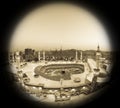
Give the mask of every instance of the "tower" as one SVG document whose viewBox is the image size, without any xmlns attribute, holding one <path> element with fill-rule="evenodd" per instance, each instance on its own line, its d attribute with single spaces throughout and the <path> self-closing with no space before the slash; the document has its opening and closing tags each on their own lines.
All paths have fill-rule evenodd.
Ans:
<svg viewBox="0 0 120 108">
<path fill-rule="evenodd" d="M 14 62 L 15 61 L 14 54 L 13 52 L 12 54 L 12 62 Z"/>
<path fill-rule="evenodd" d="M 82 63 L 82 52 L 81 50 L 80 59 Z"/>
<path fill-rule="evenodd" d="M 20 70 L 20 56 L 18 50 L 15 54 L 16 61 L 18 69 L 19 72 Z"/>
<path fill-rule="evenodd" d="M 78 53 L 76 49 L 76 55 L 75 58 L 77 62 L 78 60 Z"/>
<path fill-rule="evenodd" d="M 101 53 L 99 45 L 98 45 L 96 53 L 96 65 L 98 70 L 99 70 L 99 66 L 100 62 Z"/>
<path fill-rule="evenodd" d="M 38 61 L 40 61 L 40 51 L 38 51 Z"/>
</svg>

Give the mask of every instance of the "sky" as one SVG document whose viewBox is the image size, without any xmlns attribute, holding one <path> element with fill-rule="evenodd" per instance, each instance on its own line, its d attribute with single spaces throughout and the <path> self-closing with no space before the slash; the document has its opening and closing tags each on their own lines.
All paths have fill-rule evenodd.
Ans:
<svg viewBox="0 0 120 108">
<path fill-rule="evenodd" d="M 27 48 L 31 48 L 36 49 L 43 50 L 60 49 L 61 47 L 64 49 L 70 49 L 87 50 L 91 49 L 96 50 L 96 49 L 99 43 L 101 50 L 107 50 L 107 51 L 111 50 L 110 42 L 109 41 L 109 37 L 106 31 L 98 19 L 92 13 L 85 9 L 81 7 L 78 7 L 74 5 L 70 4 L 49 4 L 35 9 L 27 14 L 17 25 L 12 35 L 10 46 L 10 49 L 13 50 L 19 49 L 20 50 Z"/>
</svg>

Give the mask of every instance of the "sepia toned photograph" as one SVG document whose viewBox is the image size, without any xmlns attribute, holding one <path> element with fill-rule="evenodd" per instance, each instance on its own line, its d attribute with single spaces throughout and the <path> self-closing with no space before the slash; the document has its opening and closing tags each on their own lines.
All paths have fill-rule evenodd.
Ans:
<svg viewBox="0 0 120 108">
<path fill-rule="evenodd" d="M 94 100 L 100 96 L 106 89 L 108 83 L 111 77 L 111 72 L 114 62 L 113 56 L 114 54 L 114 50 L 111 43 L 109 35 L 107 31 L 100 20 L 89 10 L 83 7 L 67 3 L 51 3 L 36 8 L 27 13 L 16 26 L 12 34 L 12 37 L 9 44 L 9 53 L 8 57 L 10 66 L 12 71 L 11 73 L 14 77 L 14 82 L 19 90 L 24 93 L 24 97 L 30 99 L 34 102 L 35 101 L 51 106 L 57 106 L 66 107 L 69 105 L 73 105 L 74 107 L 78 105 L 82 105 L 90 102 Z"/>
</svg>

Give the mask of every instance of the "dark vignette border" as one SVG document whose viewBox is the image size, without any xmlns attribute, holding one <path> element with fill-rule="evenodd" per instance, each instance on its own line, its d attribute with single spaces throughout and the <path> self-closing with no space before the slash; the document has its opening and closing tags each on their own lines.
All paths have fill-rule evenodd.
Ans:
<svg viewBox="0 0 120 108">
<path fill-rule="evenodd" d="M 14 89 L 14 83 L 11 81 L 13 80 L 9 73 L 11 72 L 11 69 L 9 68 L 8 55 L 9 48 L 9 44 L 11 37 L 11 35 L 16 26 L 16 22 L 17 24 L 25 15 L 25 14 L 29 12 L 37 6 L 43 5 L 49 3 L 56 2 L 56 0 L 40 0 L 42 1 L 35 0 L 37 1 L 29 0 L 12 0 L 10 1 L 3 1 L 1 4 L 1 18 L 2 18 L 0 23 L 1 29 L 1 40 L 1 46 L 1 51 L 0 56 L 1 60 L 0 67 L 0 84 L 1 82 L 0 96 L 2 101 L 0 102 L 2 103 L 0 106 L 7 107 L 8 104 L 10 108 L 11 107 L 29 107 L 27 108 L 33 107 L 49 107 L 42 104 L 39 106 L 36 104 L 38 103 L 32 103 L 31 100 L 27 100 L 19 95 L 22 95 L 20 94 L 19 93 L 19 89 Z M 120 61 L 119 54 L 119 42 L 118 32 L 119 26 L 118 22 L 119 17 L 118 16 L 119 10 L 118 3 L 114 1 L 110 1 L 106 2 L 105 1 L 89 0 L 91 1 L 86 0 L 76 1 L 77 0 L 72 1 L 68 0 L 57 0 L 57 2 L 66 2 L 78 5 L 78 6 L 81 5 L 84 7 L 88 8 L 88 10 L 91 10 L 103 23 L 103 24 L 107 30 L 110 37 L 110 41 L 113 49 L 115 49 L 114 58 L 114 65 L 112 69 L 112 74 L 111 79 L 109 85 L 110 85 L 108 90 L 101 96 L 94 101 L 90 103 L 83 106 L 81 107 L 95 107 L 95 108 L 99 106 L 100 107 L 107 107 L 113 105 L 119 105 L 118 101 L 117 103 L 117 99 L 119 92 L 118 84 L 119 80 L 119 59 Z"/>
</svg>

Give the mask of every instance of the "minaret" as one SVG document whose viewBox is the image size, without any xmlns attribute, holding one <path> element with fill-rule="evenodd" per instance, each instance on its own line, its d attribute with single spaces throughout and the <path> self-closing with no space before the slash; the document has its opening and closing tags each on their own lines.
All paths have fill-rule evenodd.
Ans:
<svg viewBox="0 0 120 108">
<path fill-rule="evenodd" d="M 45 51 L 43 51 L 43 61 L 45 61 Z"/>
<path fill-rule="evenodd" d="M 62 47 L 61 45 L 60 51 L 60 55 L 61 59 L 63 57 L 63 53 L 62 50 L 63 52 Z"/>
<path fill-rule="evenodd" d="M 80 59 L 82 63 L 82 50 L 81 52 Z"/>
<path fill-rule="evenodd" d="M 38 61 L 40 61 L 40 51 L 38 51 Z"/>
<path fill-rule="evenodd" d="M 14 53 L 12 53 L 12 60 L 13 64 L 15 60 L 14 57 Z"/>
<path fill-rule="evenodd" d="M 20 56 L 18 50 L 15 54 L 17 66 L 18 67 L 18 71 L 20 71 Z"/>
<path fill-rule="evenodd" d="M 76 61 L 78 61 L 78 53 L 76 49 Z"/>
<path fill-rule="evenodd" d="M 96 53 L 96 64 L 98 71 L 99 69 L 99 65 L 101 54 L 99 45 L 98 45 Z"/>
</svg>

